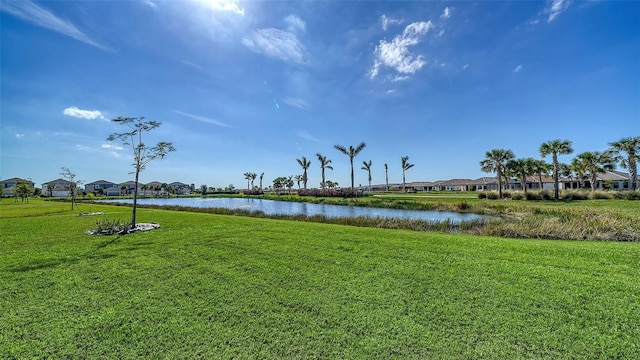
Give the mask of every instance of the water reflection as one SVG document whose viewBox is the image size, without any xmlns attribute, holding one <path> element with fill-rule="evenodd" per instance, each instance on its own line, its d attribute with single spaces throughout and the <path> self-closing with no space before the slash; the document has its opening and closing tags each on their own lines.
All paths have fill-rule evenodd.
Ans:
<svg viewBox="0 0 640 360">
<path fill-rule="evenodd" d="M 275 215 L 279 214 L 292 215 L 304 214 L 308 216 L 319 215 L 331 218 L 350 217 L 357 217 L 361 216 L 375 218 L 418 219 L 436 221 L 449 220 L 455 223 L 483 218 L 483 215 L 471 214 L 463 214 L 452 212 L 410 210 L 349 206 L 341 205 L 305 203 L 249 198 L 171 198 L 167 199 L 153 198 L 138 199 L 138 204 L 144 205 L 177 206 L 207 208 L 239 209 L 249 211 L 261 211 L 268 215 Z M 132 199 L 118 199 L 116 200 L 103 200 L 107 202 L 132 203 Z"/>
</svg>

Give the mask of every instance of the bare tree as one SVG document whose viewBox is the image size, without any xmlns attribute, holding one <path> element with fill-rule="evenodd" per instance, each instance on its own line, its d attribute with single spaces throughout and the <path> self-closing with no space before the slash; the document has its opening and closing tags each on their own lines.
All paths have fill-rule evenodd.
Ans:
<svg viewBox="0 0 640 360">
<path fill-rule="evenodd" d="M 69 194 L 71 198 L 71 202 L 72 206 L 71 209 L 73 211 L 78 188 L 83 182 L 79 180 L 75 180 L 76 174 L 72 173 L 71 170 L 65 167 L 61 167 L 62 172 L 58 174 L 60 174 L 64 180 L 68 181 L 69 189 Z"/>
<path fill-rule="evenodd" d="M 135 228 L 139 177 L 139 173 L 144 170 L 148 163 L 158 158 L 164 158 L 168 153 L 176 150 L 170 142 L 158 142 L 155 146 L 151 147 L 144 144 L 142 140 L 142 134 L 159 127 L 161 123 L 154 121 L 145 121 L 143 117 L 119 117 L 111 121 L 128 127 L 130 131 L 122 133 L 115 133 L 110 135 L 106 140 L 111 141 L 118 140 L 124 145 L 132 149 L 134 157 L 134 162 L 133 164 L 135 176 L 133 207 L 132 212 L 132 218 L 129 230 Z"/>
</svg>

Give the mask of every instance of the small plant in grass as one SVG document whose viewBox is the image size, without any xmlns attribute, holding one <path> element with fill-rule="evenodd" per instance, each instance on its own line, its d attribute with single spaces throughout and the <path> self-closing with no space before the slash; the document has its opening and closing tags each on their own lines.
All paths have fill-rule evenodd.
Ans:
<svg viewBox="0 0 640 360">
<path fill-rule="evenodd" d="M 483 192 L 479 192 L 478 194 L 478 198 L 481 199 L 486 199 L 487 197 L 487 193 Z"/>
<path fill-rule="evenodd" d="M 592 199 L 610 199 L 612 198 L 609 192 L 607 191 L 595 191 L 590 195 L 592 195 Z"/>
<path fill-rule="evenodd" d="M 513 192 L 511 195 L 511 199 L 514 200 L 526 200 L 527 198 L 524 192 L 516 191 L 518 192 Z"/>
<path fill-rule="evenodd" d="M 457 204 L 457 206 L 458 210 L 463 211 L 469 210 L 471 207 L 468 202 L 464 201 L 463 201 Z"/>
<path fill-rule="evenodd" d="M 111 235 L 123 233 L 128 229 L 128 224 L 126 222 L 119 219 L 111 220 L 111 221 L 105 218 L 103 218 L 96 221 L 96 228 L 88 232 L 89 234 L 96 235 Z"/>
<path fill-rule="evenodd" d="M 494 200 L 499 199 L 499 194 L 496 192 L 492 191 L 487 193 L 486 198 L 490 200 Z"/>
</svg>

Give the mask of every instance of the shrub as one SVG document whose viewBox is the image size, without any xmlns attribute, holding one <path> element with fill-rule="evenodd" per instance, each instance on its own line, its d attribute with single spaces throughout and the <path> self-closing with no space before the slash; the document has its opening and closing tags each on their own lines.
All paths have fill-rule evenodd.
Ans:
<svg viewBox="0 0 640 360">
<path fill-rule="evenodd" d="M 110 235 L 123 233 L 127 228 L 129 224 L 123 221 L 118 219 L 110 221 L 105 218 L 96 220 L 96 228 L 88 232 L 89 234 L 96 235 Z"/>
<path fill-rule="evenodd" d="M 487 193 L 487 199 L 494 200 L 499 199 L 499 195 L 498 192 L 490 191 L 492 192 Z"/>
<path fill-rule="evenodd" d="M 625 196 L 625 199 L 630 200 L 640 200 L 640 190 L 636 190 L 638 191 L 628 191 L 624 192 Z"/>
<path fill-rule="evenodd" d="M 606 191 L 599 190 L 591 193 L 591 199 L 611 199 L 611 196 L 610 192 Z"/>
<path fill-rule="evenodd" d="M 478 198 L 481 199 L 485 199 L 487 198 L 487 194 L 484 192 L 479 192 L 478 194 Z"/>
<path fill-rule="evenodd" d="M 457 204 L 457 206 L 458 210 L 463 211 L 469 210 L 472 207 L 465 201 L 463 201 Z"/>
<path fill-rule="evenodd" d="M 302 189 L 298 191 L 298 196 L 328 197 L 333 197 L 352 198 L 362 196 L 362 192 L 355 188 L 343 188 L 339 189 Z"/>
<path fill-rule="evenodd" d="M 527 198 L 524 192 L 522 192 L 518 191 L 511 194 L 511 199 L 516 200 L 526 200 Z"/>
<path fill-rule="evenodd" d="M 540 193 L 541 199 L 544 200 L 553 200 L 554 198 L 554 192 L 549 190 L 541 190 Z"/>
<path fill-rule="evenodd" d="M 505 190 L 502 192 L 503 198 L 511 198 L 511 191 Z"/>
<path fill-rule="evenodd" d="M 589 197 L 589 193 L 583 190 L 566 190 L 562 192 L 561 197 L 566 200 L 587 200 Z"/>
<path fill-rule="evenodd" d="M 243 190 L 243 194 L 246 195 L 264 195 L 264 192 L 261 190 Z"/>
</svg>

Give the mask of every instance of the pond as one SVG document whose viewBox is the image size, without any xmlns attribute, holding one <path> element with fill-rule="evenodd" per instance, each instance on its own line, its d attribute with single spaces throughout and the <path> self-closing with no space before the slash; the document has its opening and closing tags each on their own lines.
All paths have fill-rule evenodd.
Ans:
<svg viewBox="0 0 640 360">
<path fill-rule="evenodd" d="M 454 223 L 487 218 L 486 216 L 475 214 L 437 211 L 409 210 L 352 206 L 325 204 L 318 204 L 261 199 L 245 198 L 171 198 L 165 199 L 155 198 L 138 199 L 138 204 L 143 205 L 174 206 L 205 208 L 239 209 L 249 211 L 260 211 L 268 215 L 296 215 L 301 214 L 309 216 L 320 215 L 330 218 L 353 217 L 387 218 L 406 219 L 416 219 L 432 221 L 442 221 L 449 220 Z M 100 202 L 108 202 L 132 204 L 133 199 L 119 199 L 115 200 L 104 200 Z"/>
</svg>

